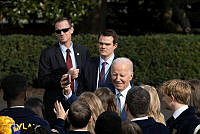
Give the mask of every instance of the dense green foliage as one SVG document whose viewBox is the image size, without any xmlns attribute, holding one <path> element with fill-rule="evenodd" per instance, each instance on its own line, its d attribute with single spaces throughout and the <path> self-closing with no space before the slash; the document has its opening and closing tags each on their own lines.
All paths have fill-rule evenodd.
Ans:
<svg viewBox="0 0 200 134">
<path fill-rule="evenodd" d="M 13 2 L 13 1 L 9 0 L 5 0 L 0 3 L 3 8 L 0 9 L 0 16 L 5 19 L 8 20 L 9 24 L 13 24 L 22 26 L 25 24 L 35 23 L 36 21 L 40 21 L 51 24 L 55 19 L 56 18 L 62 16 L 66 16 L 70 18 L 72 20 L 73 24 L 77 24 L 81 21 L 84 16 L 88 14 L 89 11 L 97 6 L 97 2 L 93 0 L 55 0 L 38 0 L 40 1 L 34 0 L 17 0 Z"/>
<path fill-rule="evenodd" d="M 162 35 L 130 36 L 119 36 L 119 46 L 116 52 L 117 56 L 123 56 L 128 57 L 132 60 L 134 64 L 135 76 L 134 80 L 137 85 L 143 83 L 156 86 L 165 80 L 177 78 L 180 79 L 200 79 L 200 35 L 179 35 L 170 34 L 166 35 Z M 19 73 L 27 76 L 31 85 L 35 86 L 35 82 L 37 79 L 37 74 L 39 58 L 42 49 L 48 46 L 52 45 L 56 43 L 56 38 L 49 36 L 43 36 L 21 35 L 10 35 L 4 36 L 0 35 L 0 80 L 5 76 L 9 74 L 15 73 Z M 97 35 L 84 34 L 86 35 L 77 35 L 73 38 L 74 42 L 80 44 L 84 45 L 88 47 L 90 51 L 92 56 L 98 56 L 97 41 Z"/>
</svg>

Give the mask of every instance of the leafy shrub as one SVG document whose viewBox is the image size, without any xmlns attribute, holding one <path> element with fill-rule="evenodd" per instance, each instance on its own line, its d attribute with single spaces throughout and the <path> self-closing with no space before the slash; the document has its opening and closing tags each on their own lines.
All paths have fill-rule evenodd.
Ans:
<svg viewBox="0 0 200 134">
<path fill-rule="evenodd" d="M 182 35 L 168 34 L 166 35 L 156 35 L 134 36 L 119 36 L 119 45 L 116 51 L 116 55 L 121 57 L 127 57 L 131 59 L 134 64 L 135 76 L 134 81 L 136 85 L 143 83 L 152 85 L 156 86 L 164 81 L 177 78 L 180 79 L 200 79 L 200 35 Z M 39 61 L 39 57 L 42 49 L 54 44 L 57 42 L 55 37 L 49 36 L 16 35 L 8 35 L 4 36 L 0 35 L 0 80 L 5 76 L 9 74 L 15 73 L 19 73 L 25 75 L 29 79 L 29 83 L 33 86 L 36 86 L 37 74 Z M 81 35 L 76 35 L 73 39 L 75 43 L 87 46 L 90 50 L 91 56 L 98 56 L 97 41 L 97 36 L 89 34 L 83 34 Z"/>
</svg>

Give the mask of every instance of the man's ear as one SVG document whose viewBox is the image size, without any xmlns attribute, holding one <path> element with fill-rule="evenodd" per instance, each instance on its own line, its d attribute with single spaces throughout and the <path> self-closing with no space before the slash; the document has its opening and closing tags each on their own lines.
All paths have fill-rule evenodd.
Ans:
<svg viewBox="0 0 200 134">
<path fill-rule="evenodd" d="M 176 99 L 173 95 L 168 96 L 170 97 L 171 101 L 174 101 L 172 102 L 176 101 Z"/>
<path fill-rule="evenodd" d="M 118 46 L 118 43 L 112 44 L 115 46 L 115 50 Z"/>
<path fill-rule="evenodd" d="M 70 29 L 70 33 L 73 34 L 74 32 L 74 28 L 72 26 Z"/>
<path fill-rule="evenodd" d="M 95 121 L 94 120 L 92 116 L 91 116 L 88 123 L 91 122 Z"/>
<path fill-rule="evenodd" d="M 133 71 L 130 75 L 130 80 L 129 78 L 130 82 L 132 80 L 134 76 L 134 72 Z"/>
</svg>

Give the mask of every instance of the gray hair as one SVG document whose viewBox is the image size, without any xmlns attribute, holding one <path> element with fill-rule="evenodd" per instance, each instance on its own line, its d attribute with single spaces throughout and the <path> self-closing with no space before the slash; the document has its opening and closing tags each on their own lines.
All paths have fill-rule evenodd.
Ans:
<svg viewBox="0 0 200 134">
<path fill-rule="evenodd" d="M 125 64 L 129 66 L 129 68 L 130 73 L 133 73 L 134 69 L 133 71 L 133 62 L 128 58 L 124 57 L 120 57 L 116 59 L 115 59 L 112 64 L 111 71 L 113 67 L 113 65 L 118 64 L 122 64 L 120 65 Z"/>
</svg>

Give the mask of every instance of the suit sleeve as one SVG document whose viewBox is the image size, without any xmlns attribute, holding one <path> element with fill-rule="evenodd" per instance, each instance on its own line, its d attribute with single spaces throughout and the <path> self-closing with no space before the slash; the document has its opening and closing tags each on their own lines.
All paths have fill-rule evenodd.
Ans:
<svg viewBox="0 0 200 134">
<path fill-rule="evenodd" d="M 49 53 L 45 50 L 44 50 L 41 55 L 40 58 L 39 64 L 38 79 L 38 83 L 40 87 L 50 90 L 61 89 L 60 82 L 60 80 L 63 74 L 67 72 L 67 70 L 63 68 L 64 69 L 60 68 L 56 70 L 52 70 L 51 68 L 51 64 L 54 64 L 51 61 L 50 57 L 50 53 Z"/>
</svg>

